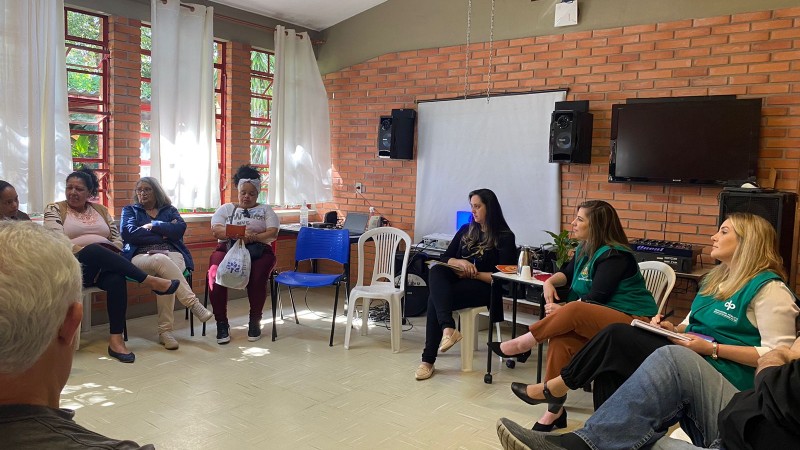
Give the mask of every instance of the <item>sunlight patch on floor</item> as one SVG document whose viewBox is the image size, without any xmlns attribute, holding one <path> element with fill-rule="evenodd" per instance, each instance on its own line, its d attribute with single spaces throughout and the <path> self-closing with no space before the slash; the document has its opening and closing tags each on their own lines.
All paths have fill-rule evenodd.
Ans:
<svg viewBox="0 0 800 450">
<path fill-rule="evenodd" d="M 114 405 L 116 403 L 112 399 L 122 395 L 133 394 L 133 391 L 117 386 L 105 386 L 92 382 L 78 385 L 66 385 L 62 391 L 60 402 L 60 407 L 76 410 L 86 406 L 96 405 L 105 407 Z"/>
</svg>

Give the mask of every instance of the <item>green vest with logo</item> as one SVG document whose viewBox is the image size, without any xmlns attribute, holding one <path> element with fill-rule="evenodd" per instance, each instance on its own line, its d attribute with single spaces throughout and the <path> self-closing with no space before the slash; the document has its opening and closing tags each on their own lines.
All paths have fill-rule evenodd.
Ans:
<svg viewBox="0 0 800 450">
<path fill-rule="evenodd" d="M 752 347 L 761 346 L 761 336 L 758 329 L 747 319 L 746 314 L 749 305 L 759 290 L 769 281 L 782 279 L 775 273 L 770 271 L 765 271 L 758 274 L 726 300 L 718 300 L 710 296 L 702 295 L 698 293 L 693 302 L 689 316 L 689 324 L 686 328 L 686 332 L 696 332 L 713 337 L 720 344 Z M 726 359 L 713 360 L 709 355 L 703 357 L 740 391 L 754 388 L 755 368 Z"/>
<path fill-rule="evenodd" d="M 646 287 L 644 279 L 639 270 L 634 275 L 620 281 L 618 287 L 604 305 L 608 307 L 633 316 L 653 317 L 657 312 L 657 306 L 652 295 Z M 611 250 L 611 246 L 606 245 L 599 248 L 591 257 L 584 256 L 575 261 L 572 281 L 567 301 L 573 301 L 583 297 L 590 292 L 592 284 L 592 277 L 594 273 L 594 266 L 599 257 Z M 630 249 L 622 246 L 614 246 L 613 249 L 623 252 L 630 253 Z M 576 248 L 576 254 L 580 255 L 581 247 Z"/>
</svg>

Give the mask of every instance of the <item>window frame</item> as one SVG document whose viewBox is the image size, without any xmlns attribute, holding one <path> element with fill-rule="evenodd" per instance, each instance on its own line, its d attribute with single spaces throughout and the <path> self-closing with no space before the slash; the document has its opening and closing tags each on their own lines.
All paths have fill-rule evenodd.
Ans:
<svg viewBox="0 0 800 450">
<path fill-rule="evenodd" d="M 100 54 L 99 73 L 84 69 L 74 68 L 67 64 L 66 69 L 68 73 L 81 73 L 101 76 L 99 100 L 70 94 L 68 81 L 68 111 L 70 115 L 74 113 L 91 114 L 103 117 L 97 122 L 99 131 L 73 129 L 74 120 L 70 120 L 70 136 L 76 135 L 87 136 L 99 136 L 98 143 L 98 156 L 94 158 L 73 157 L 73 168 L 80 164 L 85 164 L 93 167 L 100 181 L 98 197 L 101 204 L 108 206 L 109 162 L 110 139 L 109 134 L 111 114 L 110 107 L 110 79 L 109 72 L 110 60 L 109 37 L 109 20 L 108 16 L 71 7 L 64 7 L 64 22 L 65 56 L 74 49 L 96 52 Z M 99 18 L 101 23 L 100 40 L 89 39 L 69 34 L 68 13 L 82 14 Z M 99 46 L 100 50 L 90 46 Z M 72 142 L 70 148 L 72 150 Z"/>
<path fill-rule="evenodd" d="M 250 50 L 250 83 L 249 110 L 250 114 L 249 127 L 250 157 L 250 164 L 254 167 L 268 179 L 269 175 L 269 154 L 271 142 L 271 115 L 273 96 L 266 93 L 266 91 L 262 94 L 253 90 L 253 82 L 254 78 L 268 80 L 267 91 L 274 86 L 274 65 L 275 52 L 253 47 Z M 252 103 L 254 99 L 262 99 L 267 101 L 267 118 L 253 116 Z M 253 53 L 261 53 L 267 55 L 267 72 L 261 71 L 253 69 Z M 257 163 L 253 161 L 254 146 L 261 145 L 265 147 L 266 155 L 266 164 Z M 268 138 L 265 140 L 256 140 L 253 136 L 253 127 L 261 127 L 266 129 Z M 259 201 L 265 202 L 267 189 L 262 189 L 262 196 L 265 198 L 260 198 Z"/>
</svg>

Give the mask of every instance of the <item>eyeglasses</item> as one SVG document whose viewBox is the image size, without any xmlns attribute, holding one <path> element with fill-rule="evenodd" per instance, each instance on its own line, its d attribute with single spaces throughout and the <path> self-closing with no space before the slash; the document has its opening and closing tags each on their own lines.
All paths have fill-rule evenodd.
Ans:
<svg viewBox="0 0 800 450">
<path fill-rule="evenodd" d="M 250 218 L 250 214 L 248 210 L 249 209 L 243 209 L 243 216 L 246 218 Z"/>
<path fill-rule="evenodd" d="M 141 195 L 142 194 L 148 194 L 152 192 L 153 191 L 152 188 L 140 188 L 135 190 L 136 193 Z"/>
</svg>

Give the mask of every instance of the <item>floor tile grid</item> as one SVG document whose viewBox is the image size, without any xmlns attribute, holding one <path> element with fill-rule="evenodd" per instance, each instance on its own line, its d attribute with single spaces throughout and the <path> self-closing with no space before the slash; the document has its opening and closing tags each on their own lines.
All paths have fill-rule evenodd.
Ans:
<svg viewBox="0 0 800 450">
<path fill-rule="evenodd" d="M 416 381 L 413 376 L 424 342 L 424 317 L 410 318 L 413 329 L 403 333 L 401 353 L 391 353 L 389 331 L 379 326 L 371 326 L 368 336 L 361 336 L 358 328 L 353 330 L 350 351 L 343 348 L 345 316 L 338 316 L 334 347 L 328 347 L 332 295 L 313 293 L 308 297 L 309 312 L 304 301 L 297 304 L 301 325 L 288 316 L 278 324 L 278 341 L 270 341 L 271 313 L 265 310 L 263 339 L 252 343 L 247 341 L 247 302 L 243 299 L 232 300 L 228 305 L 233 339 L 227 346 L 216 345 L 213 320 L 209 323 L 208 336 L 189 337 L 188 322 L 176 313 L 176 336 L 182 346 L 176 351 L 167 351 L 157 344 L 155 316 L 129 320 L 129 348 L 137 354 L 137 362 L 128 366 L 106 357 L 106 327 L 97 326 L 83 336 L 82 348 L 76 355 L 72 375 L 62 396 L 62 406 L 78 408 L 76 421 L 98 432 L 167 449 L 213 448 L 298 448 L 321 449 L 352 448 L 500 448 L 493 425 L 503 415 L 530 426 L 546 407 L 522 404 L 509 390 L 511 381 L 533 382 L 535 378 L 535 356 L 511 371 L 495 359 L 493 385 L 483 384 L 486 350 L 481 344 L 475 356 L 475 372 L 460 372 L 460 343 L 437 359 L 437 372 L 430 380 Z M 579 392 L 569 398 L 571 428 L 579 425 L 591 411 L 591 394 Z M 487 339 L 482 331 L 480 343 Z"/>
</svg>

